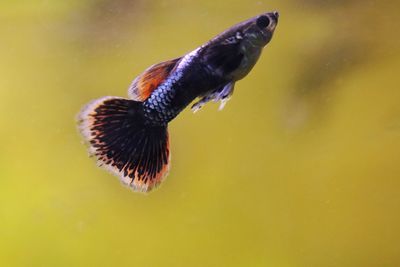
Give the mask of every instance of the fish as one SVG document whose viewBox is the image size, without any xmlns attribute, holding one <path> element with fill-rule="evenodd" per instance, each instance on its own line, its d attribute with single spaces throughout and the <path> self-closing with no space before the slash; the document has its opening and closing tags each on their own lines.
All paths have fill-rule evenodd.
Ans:
<svg viewBox="0 0 400 267">
<path fill-rule="evenodd" d="M 233 93 L 236 82 L 244 78 L 252 69 L 258 60 L 264 47 L 270 42 L 278 22 L 279 15 L 276 11 L 261 14 L 234 25 L 201 46 L 183 56 L 153 65 L 148 68 L 133 80 L 128 89 L 128 98 L 113 96 L 106 96 L 92 101 L 82 108 L 78 116 L 78 127 L 88 147 L 89 154 L 96 158 L 98 165 L 103 167 L 119 177 L 121 181 L 135 191 L 146 193 L 157 187 L 166 177 L 170 168 L 170 153 L 168 125 L 180 112 L 197 99 L 191 108 L 195 113 L 210 101 L 220 102 L 219 109 L 222 109 Z"/>
</svg>

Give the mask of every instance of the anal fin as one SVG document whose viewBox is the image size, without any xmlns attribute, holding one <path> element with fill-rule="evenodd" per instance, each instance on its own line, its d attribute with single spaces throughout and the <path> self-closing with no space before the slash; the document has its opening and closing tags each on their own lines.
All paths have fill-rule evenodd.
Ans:
<svg viewBox="0 0 400 267">
<path fill-rule="evenodd" d="M 230 82 L 224 86 L 220 87 L 219 86 L 216 90 L 212 91 L 204 96 L 198 101 L 194 104 L 193 104 L 191 108 L 193 112 L 196 112 L 202 108 L 207 102 L 212 101 L 216 102 L 220 101 L 221 102 L 219 107 L 219 111 L 223 109 L 225 105 L 232 95 L 234 90 L 234 82 Z"/>
</svg>

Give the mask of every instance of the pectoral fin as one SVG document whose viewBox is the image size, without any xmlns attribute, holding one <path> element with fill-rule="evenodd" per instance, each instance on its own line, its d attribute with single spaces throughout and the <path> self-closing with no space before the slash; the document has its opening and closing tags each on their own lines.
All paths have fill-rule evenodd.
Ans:
<svg viewBox="0 0 400 267">
<path fill-rule="evenodd" d="M 209 66 L 210 70 L 211 68 L 215 74 L 221 77 L 225 77 L 235 71 L 239 67 L 242 62 L 244 55 L 240 49 L 240 43 L 222 43 L 224 44 L 219 44 L 211 46 L 204 50 L 204 54 L 202 59 L 204 65 Z"/>
</svg>

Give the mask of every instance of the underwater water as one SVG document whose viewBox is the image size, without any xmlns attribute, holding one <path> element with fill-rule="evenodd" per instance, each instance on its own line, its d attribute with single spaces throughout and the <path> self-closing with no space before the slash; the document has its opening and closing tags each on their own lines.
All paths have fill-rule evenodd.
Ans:
<svg viewBox="0 0 400 267">
<path fill-rule="evenodd" d="M 227 1 L 127 0 L 1 1 L 0 7 L 0 266 L 279 266 L 283 267 L 314 266 L 362 267 L 371 266 L 400 266 L 400 87 L 400 34 L 399 3 L 395 1 L 319 1 L 315 0 Z M 194 115 L 188 108 L 169 125 L 172 158 L 170 174 L 160 187 L 147 195 L 136 193 L 121 185 L 116 177 L 98 167 L 88 154 L 76 127 L 75 115 L 88 101 L 105 95 L 126 96 L 129 83 L 149 65 L 185 54 L 239 21 L 273 9 L 281 13 L 274 37 L 249 75 L 236 84 L 234 95 L 223 111 L 218 112 L 218 104 L 210 103 Z"/>
</svg>

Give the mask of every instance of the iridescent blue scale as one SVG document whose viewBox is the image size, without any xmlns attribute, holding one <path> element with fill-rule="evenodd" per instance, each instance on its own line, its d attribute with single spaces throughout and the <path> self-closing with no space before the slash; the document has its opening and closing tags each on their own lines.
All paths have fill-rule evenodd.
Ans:
<svg viewBox="0 0 400 267">
<path fill-rule="evenodd" d="M 179 63 L 177 67 L 166 80 L 162 83 L 155 89 L 147 100 L 143 103 L 145 114 L 145 116 L 152 120 L 156 123 L 167 123 L 177 116 L 182 109 L 179 107 L 175 107 L 172 102 L 177 92 L 176 87 L 178 82 L 182 77 L 186 69 L 196 56 L 201 47 L 183 57 Z"/>
</svg>

